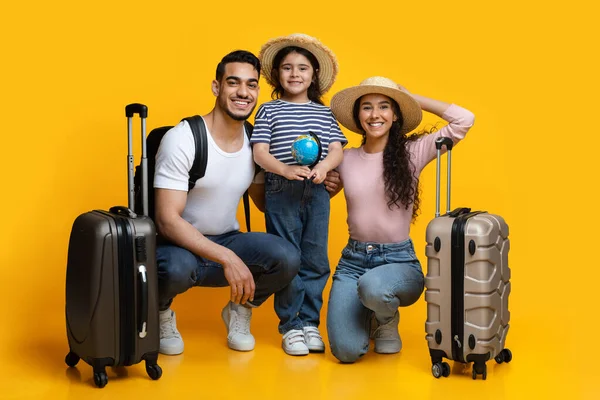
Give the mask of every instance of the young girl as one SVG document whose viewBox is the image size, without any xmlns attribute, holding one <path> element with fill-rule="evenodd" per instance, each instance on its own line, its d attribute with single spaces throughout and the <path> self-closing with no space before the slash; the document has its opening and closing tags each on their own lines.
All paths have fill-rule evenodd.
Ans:
<svg viewBox="0 0 600 400">
<path fill-rule="evenodd" d="M 331 106 L 333 113 L 344 127 L 363 136 L 362 147 L 345 150 L 343 163 L 338 167 L 339 175 L 333 171 L 326 181 L 328 190 L 336 194 L 343 186 L 347 204 L 349 237 L 334 275 L 328 306 L 327 328 L 332 352 L 341 362 L 352 363 L 368 351 L 371 317 L 375 316 L 375 352 L 387 354 L 400 352 L 402 344 L 398 331 L 399 317 L 398 308 L 409 306 L 418 300 L 424 290 L 424 277 L 409 235 L 411 222 L 417 215 L 419 208 L 419 176 L 423 168 L 436 157 L 435 140 L 442 136 L 451 138 L 455 145 L 461 140 L 474 123 L 474 117 L 471 112 L 461 107 L 409 93 L 403 88 L 387 78 L 373 77 L 363 81 L 360 85 L 343 90 L 332 97 Z M 422 110 L 435 114 L 450 123 L 434 134 L 406 134 L 418 126 L 422 117 Z"/>
<path fill-rule="evenodd" d="M 257 111 L 252 139 L 255 160 L 265 171 L 265 215 L 267 232 L 281 236 L 291 242 L 300 251 L 302 264 L 298 274 L 286 288 L 275 294 L 275 309 L 280 319 L 279 332 L 283 335 L 282 346 L 286 353 L 292 355 L 307 355 L 309 351 L 324 352 L 325 346 L 318 329 L 322 304 L 322 294 L 330 273 L 327 249 L 330 196 L 323 183 L 328 172 L 339 165 L 343 156 L 342 148 L 347 142 L 329 108 L 322 104 L 321 96 L 333 85 L 337 72 L 337 62 L 333 53 L 316 39 L 301 33 L 271 40 L 262 47 L 259 57 L 265 78 L 274 88 L 272 96 L 275 100 L 262 104 Z M 291 146 L 296 137 L 310 133 L 317 134 L 322 146 L 321 160 L 312 168 L 298 164 L 292 156 Z"/>
</svg>

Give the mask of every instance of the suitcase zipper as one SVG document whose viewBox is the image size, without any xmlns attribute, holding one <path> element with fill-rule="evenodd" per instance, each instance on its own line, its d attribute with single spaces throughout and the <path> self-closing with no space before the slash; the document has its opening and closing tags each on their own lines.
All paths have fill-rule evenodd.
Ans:
<svg viewBox="0 0 600 400">
<path fill-rule="evenodd" d="M 453 340 L 452 347 L 452 359 L 461 362 L 465 362 L 464 357 L 464 353 L 461 340 L 464 336 L 464 285 L 465 263 L 465 227 L 469 218 L 481 213 L 483 211 L 476 211 L 465 214 L 461 214 L 454 220 L 452 228 L 451 247 L 451 288 L 451 308 L 452 312 L 451 323 L 452 336 Z"/>
<path fill-rule="evenodd" d="M 452 345 L 452 359 L 460 362 L 464 362 L 460 344 L 460 339 L 463 334 L 463 329 L 464 317 L 462 312 L 464 308 L 464 215 L 459 215 L 453 222 L 452 228 L 451 245 L 451 337 L 453 338 Z"/>
<path fill-rule="evenodd" d="M 134 337 L 135 330 L 132 324 L 134 323 L 134 287 L 135 283 L 133 277 L 133 244 L 131 239 L 133 235 L 127 219 L 119 217 L 113 215 L 117 226 L 119 270 L 119 299 L 120 321 L 120 358 L 119 365 L 128 366 L 133 364 L 133 355 L 135 347 Z"/>
</svg>

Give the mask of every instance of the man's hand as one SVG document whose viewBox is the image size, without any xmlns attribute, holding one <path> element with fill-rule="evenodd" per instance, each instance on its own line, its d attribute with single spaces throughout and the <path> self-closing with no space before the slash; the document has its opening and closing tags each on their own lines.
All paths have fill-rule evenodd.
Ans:
<svg viewBox="0 0 600 400">
<path fill-rule="evenodd" d="M 230 252 L 228 259 L 223 265 L 225 277 L 230 285 L 231 289 L 231 301 L 237 304 L 245 304 L 247 300 L 254 301 L 255 285 L 254 279 L 250 271 L 243 261 L 234 253 Z"/>
<path fill-rule="evenodd" d="M 335 170 L 333 170 L 328 172 L 326 177 L 324 183 L 326 190 L 330 192 L 332 197 L 333 196 L 338 193 L 343 187 L 343 181 L 342 183 L 339 173 Z"/>
</svg>

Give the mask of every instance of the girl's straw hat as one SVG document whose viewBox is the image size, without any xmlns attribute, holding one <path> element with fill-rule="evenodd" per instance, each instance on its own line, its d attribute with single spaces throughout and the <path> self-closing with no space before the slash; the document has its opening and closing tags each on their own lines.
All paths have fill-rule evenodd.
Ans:
<svg viewBox="0 0 600 400">
<path fill-rule="evenodd" d="M 348 129 L 359 134 L 363 134 L 363 131 L 355 123 L 353 117 L 353 108 L 354 104 L 361 96 L 369 94 L 382 94 L 392 99 L 398 103 L 402 115 L 403 123 L 401 134 L 408 133 L 417 127 L 422 119 L 422 111 L 418 102 L 408 94 L 400 89 L 396 83 L 387 78 L 375 76 L 365 79 L 358 85 L 343 90 L 335 94 L 331 100 L 330 107 L 338 121 Z"/>
<path fill-rule="evenodd" d="M 337 60 L 333 52 L 315 38 L 304 34 L 297 33 L 286 36 L 272 39 L 262 46 L 259 55 L 262 67 L 262 72 L 268 83 L 272 86 L 276 86 L 276 83 L 272 82 L 271 77 L 271 71 L 273 67 L 273 61 L 277 53 L 282 49 L 289 46 L 294 46 L 303 48 L 309 51 L 315 56 L 319 63 L 319 68 L 318 75 L 322 94 L 326 92 L 330 89 L 334 82 L 338 71 L 338 65 Z"/>
</svg>

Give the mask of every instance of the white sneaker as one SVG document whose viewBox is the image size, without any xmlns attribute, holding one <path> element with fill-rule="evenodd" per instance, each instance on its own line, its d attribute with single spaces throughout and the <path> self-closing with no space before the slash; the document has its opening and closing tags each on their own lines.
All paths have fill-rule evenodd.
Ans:
<svg viewBox="0 0 600 400">
<path fill-rule="evenodd" d="M 250 351 L 254 349 L 255 345 L 255 340 L 250 331 L 250 322 L 252 314 L 251 308 L 250 308 L 230 302 L 223 308 L 221 315 L 228 333 L 227 339 L 229 348 L 239 351 Z"/>
<path fill-rule="evenodd" d="M 305 336 L 305 342 L 310 352 L 325 352 L 325 345 L 319 331 L 316 327 L 309 326 L 303 328 L 304 338 Z"/>
<path fill-rule="evenodd" d="M 379 324 L 374 334 L 374 339 L 375 343 L 374 352 L 382 354 L 389 354 L 398 353 L 402 347 L 402 342 L 398 330 L 399 318 L 399 314 L 397 311 L 394 318 L 386 324 Z"/>
<path fill-rule="evenodd" d="M 309 349 L 305 342 L 305 337 L 303 331 L 294 329 L 287 332 L 283 335 L 282 343 L 282 347 L 287 354 L 296 356 L 305 355 L 309 355 Z"/>
<path fill-rule="evenodd" d="M 160 341 L 159 352 L 166 355 L 177 355 L 182 353 L 184 349 L 184 343 L 180 334 L 177 330 L 175 312 L 170 309 L 163 311 L 159 311 L 160 337 Z"/>
</svg>

